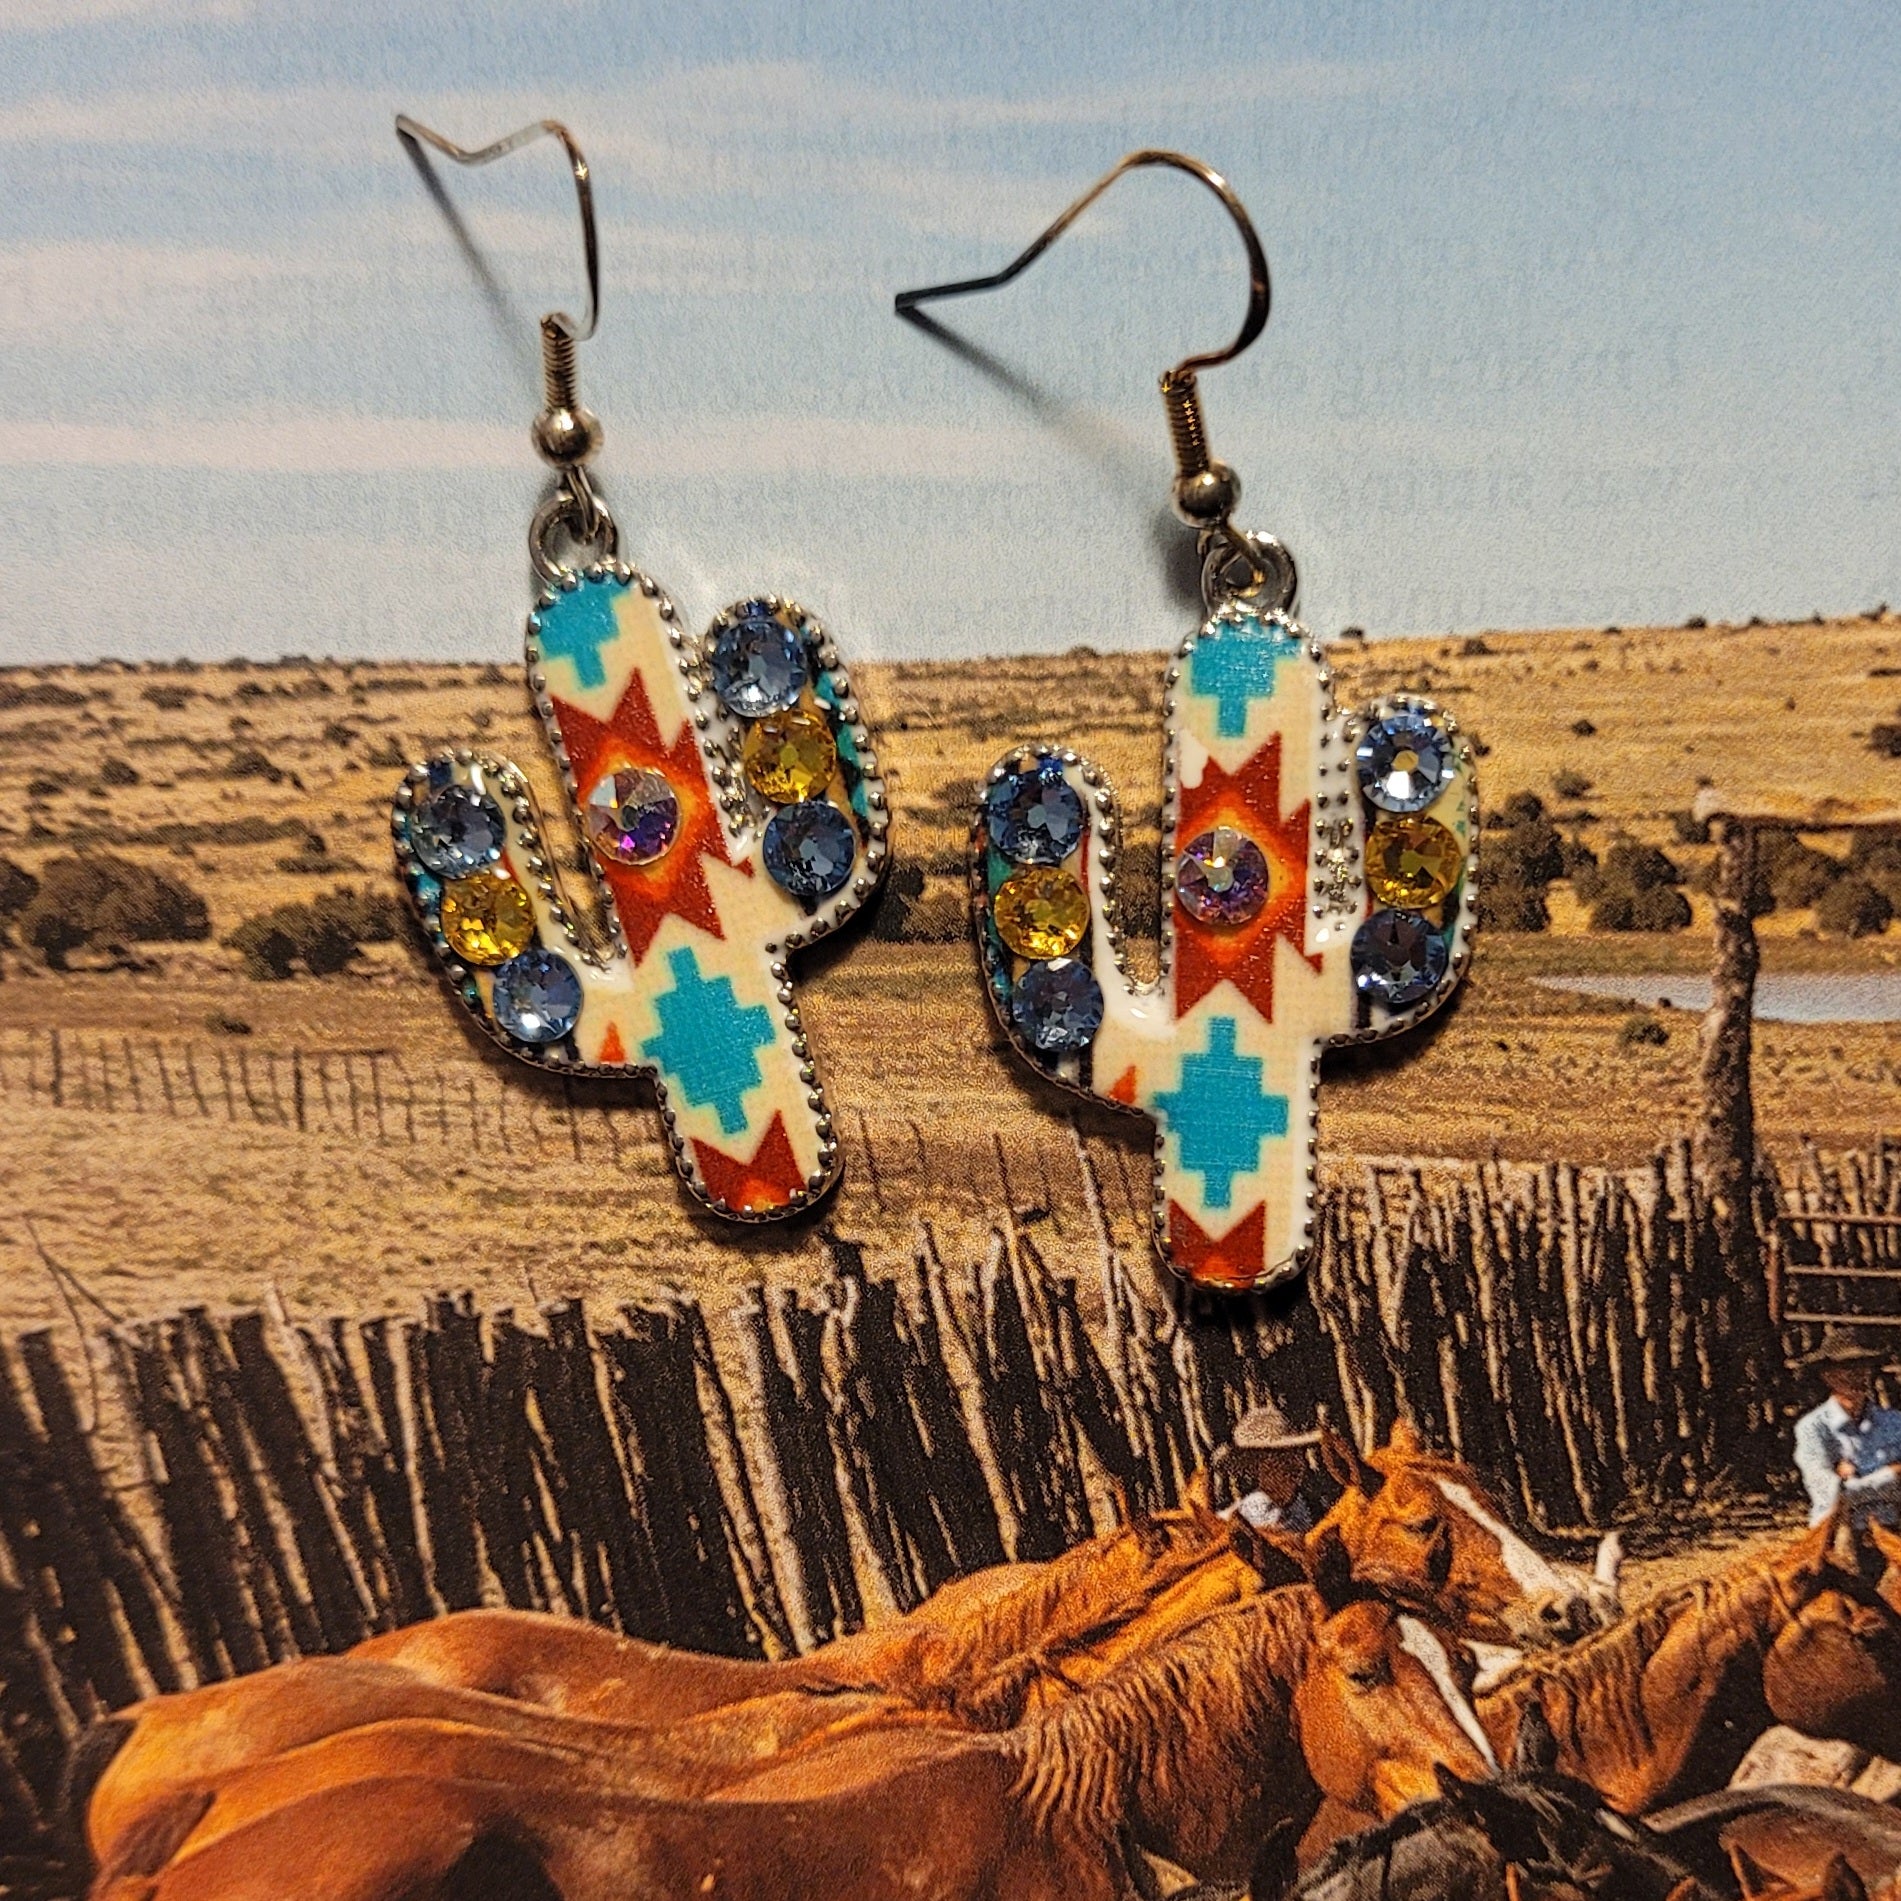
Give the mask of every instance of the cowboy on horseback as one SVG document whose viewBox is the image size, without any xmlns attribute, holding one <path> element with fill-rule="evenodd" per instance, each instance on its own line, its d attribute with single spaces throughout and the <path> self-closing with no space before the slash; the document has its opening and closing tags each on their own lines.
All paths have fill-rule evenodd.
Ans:
<svg viewBox="0 0 1901 1901">
<path fill-rule="evenodd" d="M 1810 1499 L 1810 1525 L 1821 1523 L 1845 1499 L 1851 1522 L 1859 1525 L 1873 1519 L 1891 1527 L 1901 1523 L 1901 1412 L 1878 1404 L 1873 1399 L 1873 1378 L 1891 1356 L 1852 1327 L 1830 1323 L 1815 1349 L 1791 1363 L 1796 1370 L 1820 1374 L 1830 1396 L 1796 1422 L 1794 1438 L 1794 1459 Z"/>
</svg>

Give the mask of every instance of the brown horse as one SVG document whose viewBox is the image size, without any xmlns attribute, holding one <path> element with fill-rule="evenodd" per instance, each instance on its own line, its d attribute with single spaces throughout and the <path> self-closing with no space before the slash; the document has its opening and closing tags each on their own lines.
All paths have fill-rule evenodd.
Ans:
<svg viewBox="0 0 1901 1901">
<path fill-rule="evenodd" d="M 570 1714 L 662 1727 L 718 1709 L 791 1691 L 897 1697 L 979 1728 L 1004 1727 L 1211 1608 L 1263 1590 L 1263 1541 L 1211 1513 L 1198 1485 L 1183 1508 L 1141 1516 L 1044 1564 L 1000 1565 L 946 1585 L 909 1615 L 798 1658 L 766 1663 L 708 1656 L 631 1639 L 573 1620 L 499 1609 L 463 1612 L 368 1640 L 348 1654 L 363 1664 L 399 1668 L 424 1685 L 473 1690 Z M 1468 1469 L 1431 1456 L 1404 1424 L 1365 1464 L 1336 1440 L 1328 1457 L 1352 1483 L 1308 1544 L 1338 1544 L 1361 1579 L 1470 1637 L 1528 1628 L 1547 1636 L 1565 1620 L 1551 1618 L 1550 1567 L 1507 1531 L 1497 1507 Z M 205 1786 L 249 1762 L 350 1725 L 345 1700 L 360 1693 L 356 1722 L 405 1715 L 399 1686 L 377 1673 L 353 1680 L 334 1671 L 288 1679 L 280 1672 L 146 1702 L 102 1724 L 90 1743 L 92 1840 L 106 1853 L 114 1832 L 185 1785 Z M 1297 1574 L 1268 1566 L 1266 1584 Z M 1525 1578 L 1539 1591 L 1516 1599 Z"/>
<path fill-rule="evenodd" d="M 1345 1489 L 1316 1530 L 1337 1529 L 1352 1554 L 1355 1576 L 1400 1599 L 1430 1606 L 1433 1615 L 1470 1639 L 1531 1650 L 1565 1643 L 1612 1622 L 1618 1613 L 1617 1576 L 1621 1553 L 1615 1532 L 1601 1541 L 1594 1572 L 1548 1561 L 1511 1528 L 1502 1507 L 1467 1466 L 1431 1454 L 1408 1420 L 1399 1421 L 1387 1445 L 1362 1457 L 1332 1432 L 1323 1436 L 1326 1462 Z"/>
<path fill-rule="evenodd" d="M 622 1720 L 664 1722 L 783 1688 L 874 1689 L 927 1702 L 947 1699 L 1026 1653 L 1051 1650 L 1117 1621 L 1205 1565 L 1216 1575 L 1185 1588 L 1245 1595 L 1254 1560 L 1233 1550 L 1228 1526 L 1210 1511 L 1200 1474 L 1182 1508 L 1140 1516 L 1045 1563 L 996 1566 L 947 1584 L 909 1614 L 796 1659 L 765 1663 L 701 1656 L 525 1611 L 468 1611 L 371 1639 L 351 1654 L 404 1666 L 431 1679 Z M 1502 1509 L 1471 1469 L 1427 1452 L 1409 1422 L 1398 1423 L 1389 1442 L 1363 1459 L 1337 1435 L 1327 1434 L 1328 1462 L 1345 1489 L 1315 1532 L 1339 1535 L 1357 1578 L 1469 1638 L 1533 1648 L 1567 1640 L 1615 1614 L 1615 1567 L 1608 1540 L 1597 1576 L 1552 1564 L 1509 1528 Z"/>
<path fill-rule="evenodd" d="M 1650 1827 L 1672 1842 L 1690 1842 L 1706 1860 L 1725 1853 L 1745 1898 L 1851 1894 L 1859 1901 L 1901 1893 L 1901 1811 L 1845 1790 L 1798 1784 L 1766 1784 L 1719 1790 L 1647 1817 Z"/>
<path fill-rule="evenodd" d="M 368 1640 L 341 1658 L 297 1661 L 245 1678 L 148 1700 L 99 1725 L 92 1747 L 106 1761 L 87 1792 L 87 1833 L 97 1860 L 109 1859 L 119 1838 L 153 1812 L 175 1813 L 173 1797 L 186 1789 L 207 1789 L 250 1764 L 348 1728 L 409 1717 L 471 1720 L 459 1696 L 475 1695 L 492 1706 L 474 1721 L 533 1735 L 536 1712 L 664 1731 L 715 1711 L 789 1707 L 800 1697 L 899 1700 L 923 1712 L 958 1710 L 960 1692 L 970 1692 L 967 1726 L 1008 1727 L 1025 1708 L 993 1685 L 1008 1657 L 1041 1637 L 1062 1644 L 1116 1620 L 1229 1546 L 1230 1526 L 1194 1503 L 1185 1509 L 1137 1519 L 1046 1564 L 998 1566 L 946 1585 L 909 1617 L 784 1662 L 760 1663 L 670 1649 L 572 1620 L 510 1611 L 471 1611 Z"/>
<path fill-rule="evenodd" d="M 1483 1722 L 1495 1739 L 1510 1737 L 1529 1704 L 1539 1702 L 1558 1739 L 1562 1769 L 1598 1787 L 1614 1807 L 1633 1815 L 1726 1784 L 1756 1736 L 1772 1723 L 1785 1722 L 1820 1737 L 1850 1741 L 1876 1755 L 1901 1753 L 1901 1620 L 1858 1575 L 1831 1555 L 1840 1527 L 1831 1519 L 1769 1556 L 1747 1558 L 1718 1577 L 1663 1592 L 1621 1623 L 1554 1657 L 1525 1661 L 1477 1702 Z"/>
<path fill-rule="evenodd" d="M 438 1901 L 472 1857 L 518 1857 L 510 1893 L 575 1901 L 672 1894 L 770 1897 L 988 1896 L 1073 1901 L 1127 1896 L 1126 1851 L 1137 1844 L 1209 1877 L 1245 1873 L 1264 1834 L 1301 1827 L 1323 1795 L 1380 1817 L 1434 1790 L 1436 1765 L 1479 1776 L 1491 1768 L 1484 1732 L 1457 1689 L 1444 1642 L 1421 1622 L 1365 1600 L 1334 1611 L 1313 1589 L 1279 1589 L 1212 1616 L 1027 1725 L 986 1735 L 916 1725 L 824 1734 L 696 1796 L 669 1790 L 666 1773 L 638 1756 L 618 1764 L 593 1745 L 600 1725 L 561 1717 L 538 1739 L 438 1720 L 376 1725 L 251 1765 L 218 1789 L 178 1842 L 101 1872 L 96 1901 L 224 1901 L 296 1893 L 313 1901 Z"/>
<path fill-rule="evenodd" d="M 795 1658 L 766 1662 L 714 1657 L 623 1637 L 573 1620 L 506 1610 L 464 1612 L 369 1639 L 350 1655 L 398 1665 L 427 1678 L 611 1719 L 663 1723 L 783 1689 L 877 1690 L 931 1704 L 1055 1633 L 1089 1628 L 1228 1546 L 1228 1527 L 1193 1496 L 1182 1508 L 1141 1515 L 1044 1563 L 1000 1565 L 948 1582 L 910 1613 Z"/>
</svg>

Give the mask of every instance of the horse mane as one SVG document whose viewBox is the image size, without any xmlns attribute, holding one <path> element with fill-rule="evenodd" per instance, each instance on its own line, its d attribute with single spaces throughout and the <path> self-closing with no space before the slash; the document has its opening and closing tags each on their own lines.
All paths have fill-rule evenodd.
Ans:
<svg viewBox="0 0 1901 1901">
<path fill-rule="evenodd" d="M 1106 1558 L 1114 1546 L 1131 1539 L 1160 1574 L 1151 1581 L 1157 1586 L 1172 1583 L 1190 1567 L 1226 1544 L 1227 1525 L 1191 1511 L 1139 1515 L 1110 1533 L 1069 1548 L 1043 1566 L 1037 1577 L 953 1629 L 961 1671 L 980 1657 L 1008 1659 L 1080 1636 L 1102 1622 L 1106 1612 L 1123 1604 L 1129 1587 L 1119 1583 L 1117 1597 L 1106 1604 L 1101 1600 Z M 1073 1600 L 1080 1595 L 1088 1608 L 1079 1617 Z M 1153 1589 L 1131 1604 L 1132 1610 L 1144 1607 Z"/>
<path fill-rule="evenodd" d="M 1610 1627 L 1590 1634 L 1560 1651 L 1527 1655 L 1481 1700 L 1498 1701 L 1516 1712 L 1551 1688 L 1565 1695 L 1573 1704 L 1612 1705 L 1643 1732 L 1642 1713 L 1635 1700 L 1648 1660 L 1686 1614 L 1724 1626 L 1751 1614 L 1744 1602 L 1774 1583 L 1773 1573 L 1760 1557 L 1749 1557 L 1712 1578 L 1695 1579 L 1660 1590 Z"/>
<path fill-rule="evenodd" d="M 1006 1744 L 1020 1760 L 1014 1795 L 1025 1801 L 1039 1829 L 1063 1825 L 1096 1837 L 1120 1826 L 1130 1793 L 1140 1785 L 1166 1801 L 1172 1793 L 1202 1799 L 1227 1776 L 1249 1781 L 1254 1739 L 1266 1719 L 1286 1728 L 1293 1689 L 1305 1668 L 1311 1639 L 1327 1614 L 1318 1595 L 1308 1586 L 1288 1586 L 1212 1613 L 1163 1645 L 1124 1660 L 1099 1682 L 1010 1734 Z M 1278 1718 L 1274 1716 L 1274 1690 L 1281 1692 Z"/>
</svg>

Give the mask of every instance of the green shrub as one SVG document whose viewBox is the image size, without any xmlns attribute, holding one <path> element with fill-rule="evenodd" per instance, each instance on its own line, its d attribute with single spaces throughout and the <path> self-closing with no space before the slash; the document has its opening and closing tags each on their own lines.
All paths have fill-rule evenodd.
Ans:
<svg viewBox="0 0 1901 1901">
<path fill-rule="evenodd" d="M 891 869 L 884 881 L 872 914 L 871 933 L 875 938 L 886 941 L 901 941 L 911 934 L 908 928 L 915 910 L 924 893 L 925 875 L 923 867 L 915 862 L 900 862 Z"/>
<path fill-rule="evenodd" d="M 9 859 L 0 856 L 0 919 L 13 918 L 25 909 L 40 889 L 40 881 L 28 870 Z"/>
<path fill-rule="evenodd" d="M 1626 1018 L 1619 1030 L 1619 1044 L 1625 1047 L 1662 1047 L 1669 1043 L 1669 1030 L 1667 1025 L 1651 1014 L 1639 1011 Z"/>
<path fill-rule="evenodd" d="M 1483 872 L 1479 887 L 1478 914 L 1483 923 L 1500 930 L 1537 932 L 1548 928 L 1547 888 L 1552 881 L 1568 876 L 1570 852 L 1538 795 L 1527 790 L 1511 794 L 1484 822 Z M 1589 855 L 1580 844 L 1576 849 Z"/>
<path fill-rule="evenodd" d="M 1866 880 L 1887 897 L 1901 916 L 1901 837 L 1886 832 L 1867 832 L 1853 834 L 1848 859 L 1850 872 Z"/>
<path fill-rule="evenodd" d="M 1477 902 L 1477 914 L 1482 929 L 1522 932 L 1543 932 L 1550 924 L 1545 889 L 1514 882 L 1502 882 L 1491 877 L 1489 865 L 1486 876 L 1480 881 Z"/>
<path fill-rule="evenodd" d="M 1611 932 L 1672 931 L 1686 928 L 1692 920 L 1692 908 L 1683 893 L 1670 886 L 1653 886 L 1637 889 L 1625 884 L 1606 884 L 1590 911 L 1592 929 Z"/>
<path fill-rule="evenodd" d="M 225 767 L 224 776 L 235 779 L 260 777 L 273 784 L 281 783 L 286 775 L 261 749 L 253 746 L 235 749 Z"/>
<path fill-rule="evenodd" d="M 103 853 L 53 858 L 43 865 L 38 889 L 19 911 L 17 927 L 20 943 L 39 950 L 50 968 L 63 969 L 71 952 L 86 947 L 116 947 L 135 942 L 195 941 L 210 936 L 209 914 L 204 899 L 177 879 L 139 863 Z"/>
<path fill-rule="evenodd" d="M 1887 893 L 1866 878 L 1850 874 L 1839 878 L 1829 887 L 1815 907 L 1817 928 L 1828 935 L 1856 938 L 1883 933 L 1895 915 L 1895 905 Z"/>
<path fill-rule="evenodd" d="M 1634 891 L 1643 891 L 1665 886 L 1679 885 L 1684 881 L 1681 869 L 1660 848 L 1627 838 L 1614 841 L 1605 855 L 1602 870 L 1607 884 L 1627 887 Z"/>
<path fill-rule="evenodd" d="M 313 976 L 333 975 L 346 969 L 364 944 L 394 940 L 404 916 L 393 895 L 378 891 L 341 887 L 311 900 L 286 904 L 242 921 L 222 942 L 241 956 L 246 976 L 263 982 L 289 979 L 299 963 Z"/>
<path fill-rule="evenodd" d="M 1807 909 L 1815 905 L 1841 876 L 1844 868 L 1841 862 L 1829 854 L 1796 840 L 1779 852 L 1767 875 L 1770 892 L 1778 908 L 1793 910 Z"/>
</svg>

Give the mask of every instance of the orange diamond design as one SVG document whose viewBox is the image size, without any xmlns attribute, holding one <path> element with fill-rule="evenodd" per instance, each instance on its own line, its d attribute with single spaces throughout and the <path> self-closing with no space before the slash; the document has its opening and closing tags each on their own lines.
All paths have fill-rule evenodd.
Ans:
<svg viewBox="0 0 1901 1901">
<path fill-rule="evenodd" d="M 666 918 L 677 915 L 719 939 L 724 935 L 701 860 L 708 855 L 733 866 L 704 776 L 698 743 L 689 721 L 671 746 L 663 746 L 642 675 L 635 671 L 610 718 L 603 722 L 558 697 L 552 699 L 554 714 L 582 798 L 605 773 L 628 767 L 656 770 L 667 778 L 680 807 L 680 826 L 669 849 L 659 859 L 637 867 L 596 860 L 611 893 L 634 963 L 639 964 Z M 750 861 L 735 867 L 750 873 Z"/>
<path fill-rule="evenodd" d="M 1196 1283 L 1229 1291 L 1247 1291 L 1267 1269 L 1265 1235 L 1265 1202 L 1256 1205 L 1252 1212 L 1220 1237 L 1212 1237 L 1171 1199 L 1168 1204 L 1168 1238 L 1170 1255 L 1177 1268 Z"/>
<path fill-rule="evenodd" d="M 782 1113 L 776 1111 L 751 1161 L 740 1161 L 696 1137 L 691 1144 L 709 1195 L 737 1209 L 757 1214 L 789 1205 L 805 1189 L 805 1179 L 793 1154 Z"/>
<path fill-rule="evenodd" d="M 1281 811 L 1281 735 L 1274 734 L 1232 775 L 1210 757 L 1197 787 L 1182 787 L 1177 839 L 1185 842 L 1221 826 L 1231 826 L 1258 844 L 1268 863 L 1269 891 L 1261 911 L 1238 925 L 1202 923 L 1176 904 L 1176 1017 L 1181 1018 L 1222 981 L 1232 982 L 1266 1021 L 1273 1022 L 1274 939 L 1287 940 L 1319 973 L 1323 960 L 1304 952 L 1310 807 L 1306 800 L 1284 817 Z"/>
</svg>

